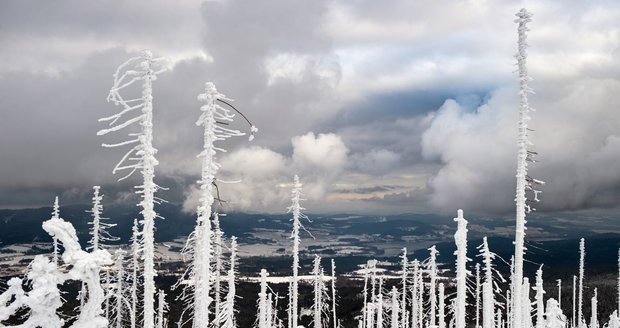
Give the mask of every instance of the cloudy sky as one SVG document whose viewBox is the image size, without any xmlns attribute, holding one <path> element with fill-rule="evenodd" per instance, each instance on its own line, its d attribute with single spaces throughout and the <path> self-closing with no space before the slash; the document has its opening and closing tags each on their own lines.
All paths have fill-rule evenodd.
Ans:
<svg viewBox="0 0 620 328">
<path fill-rule="evenodd" d="M 546 181 L 539 211 L 550 212 L 586 210 L 616 211 L 620 198 L 620 61 L 620 3 L 614 0 L 568 1 L 511 1 L 361 0 L 163 1 L 4 0 L 0 6 L 0 209 L 48 205 L 57 194 L 65 204 L 87 202 L 92 185 L 102 185 L 108 202 L 130 201 L 137 178 L 118 184 L 110 171 L 124 152 L 99 147 L 115 138 L 95 136 L 105 126 L 96 119 L 113 114 L 118 109 L 105 101 L 115 67 L 144 48 L 168 59 L 170 68 L 154 84 L 155 145 L 158 151 L 157 182 L 171 188 L 160 196 L 193 211 L 196 202 L 195 183 L 200 172 L 196 155 L 201 149 L 201 130 L 194 125 L 199 113 L 197 97 L 206 81 L 212 81 L 260 128 L 254 142 L 241 137 L 221 144 L 229 153 L 219 155 L 222 178 L 241 182 L 220 187 L 231 211 L 284 212 L 293 175 L 299 174 L 304 184 L 308 212 L 423 213 L 452 213 L 458 208 L 482 215 L 509 215 L 513 209 L 518 99 L 515 69 L 516 35 L 515 13 L 524 6 L 535 14 L 529 37 L 531 86 L 537 91 L 529 100 L 537 110 L 531 123 L 534 146 L 541 162 L 531 167 L 531 175 Z"/>
</svg>

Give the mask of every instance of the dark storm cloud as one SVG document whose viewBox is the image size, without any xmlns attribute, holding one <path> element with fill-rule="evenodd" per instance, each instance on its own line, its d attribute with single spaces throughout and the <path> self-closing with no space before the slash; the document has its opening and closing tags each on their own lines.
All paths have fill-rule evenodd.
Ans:
<svg viewBox="0 0 620 328">
<path fill-rule="evenodd" d="M 201 130 L 194 124 L 199 113 L 196 98 L 206 81 L 213 81 L 260 129 L 251 145 L 242 137 L 225 143 L 230 153 L 220 155 L 226 176 L 243 178 L 243 182 L 227 189 L 242 210 L 281 211 L 286 203 L 291 175 L 301 172 L 314 211 L 362 210 L 367 211 L 452 211 L 456 205 L 470 211 L 505 213 L 511 209 L 514 180 L 514 114 L 516 109 L 514 65 L 515 37 L 514 14 L 525 2 L 453 1 L 293 1 L 148 1 L 26 1 L 8 0 L 0 4 L 0 207 L 48 204 L 57 193 L 70 202 L 88 201 L 92 184 L 102 184 L 109 197 L 130 201 L 134 180 L 118 184 L 110 171 L 124 151 L 100 148 L 100 143 L 123 139 L 122 134 L 99 139 L 94 133 L 105 126 L 96 121 L 118 110 L 104 101 L 116 66 L 144 47 L 171 59 L 171 69 L 154 82 L 155 122 L 155 145 L 158 149 L 157 181 L 173 188 L 162 195 L 168 200 L 191 205 L 192 186 L 200 171 L 195 155 L 201 150 Z M 532 173 L 548 182 L 541 211 L 613 206 L 619 195 L 620 178 L 613 169 L 617 164 L 617 95 L 620 10 L 614 1 L 598 1 L 563 4 L 548 2 L 527 3 L 535 14 L 530 37 L 530 68 L 538 94 L 531 101 L 540 110 L 534 119 L 536 147 L 543 162 L 532 167 Z M 381 192 L 382 186 L 399 186 L 393 191 L 366 199 L 344 199 L 350 190 Z M 246 130 L 244 123 L 236 121 L 235 128 Z"/>
</svg>

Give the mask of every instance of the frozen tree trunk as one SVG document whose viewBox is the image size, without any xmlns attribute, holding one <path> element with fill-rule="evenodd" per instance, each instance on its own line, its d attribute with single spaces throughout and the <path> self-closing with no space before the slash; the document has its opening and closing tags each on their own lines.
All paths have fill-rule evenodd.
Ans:
<svg viewBox="0 0 620 328">
<path fill-rule="evenodd" d="M 123 306 L 124 296 L 123 298 L 124 287 L 123 283 L 125 278 L 124 273 L 123 260 L 125 252 L 119 249 L 115 253 L 115 259 L 116 257 L 115 266 L 117 273 L 116 278 L 115 299 L 116 303 L 115 304 L 116 310 L 115 308 L 116 315 L 115 319 L 116 328 L 122 328 L 123 322 Z"/>
<path fill-rule="evenodd" d="M 138 278 L 139 264 L 140 242 L 140 236 L 137 219 L 134 219 L 132 230 L 131 244 L 132 260 L 131 300 L 131 310 L 133 314 L 131 318 L 131 328 L 135 328 L 138 314 L 137 310 L 138 306 L 138 300 L 137 296 L 138 290 Z"/>
<path fill-rule="evenodd" d="M 103 147 L 118 147 L 137 143 L 119 162 L 114 169 L 113 173 L 123 170 L 131 170 L 127 177 L 137 170 L 141 171 L 143 181 L 136 193 L 142 194 L 141 208 L 143 231 L 144 293 L 143 298 L 144 328 L 154 328 L 154 304 L 155 287 L 154 280 L 156 273 L 154 266 L 154 221 L 157 215 L 154 209 L 155 193 L 159 188 L 154 182 L 154 170 L 158 162 L 155 157 L 157 151 L 153 146 L 153 124 L 152 81 L 156 79 L 156 75 L 164 71 L 161 64 L 161 59 L 153 59 L 151 51 L 143 51 L 139 57 L 132 58 L 120 66 L 114 74 L 114 84 L 108 96 L 108 101 L 112 101 L 123 108 L 118 114 L 98 120 L 103 122 L 110 121 L 111 128 L 100 130 L 96 135 L 103 135 L 120 130 L 135 123 L 139 124 L 141 130 L 140 134 L 130 134 L 134 139 L 111 145 L 104 144 Z M 142 81 L 142 95 L 137 104 L 134 100 L 124 100 L 119 91 L 138 81 Z M 141 114 L 122 123 L 116 124 L 117 120 L 126 114 L 137 109 L 141 110 Z M 121 71 L 131 64 L 135 64 L 135 69 Z"/>
<path fill-rule="evenodd" d="M 403 253 L 401 257 L 402 261 L 401 260 L 402 266 L 402 278 L 401 301 L 401 308 L 400 310 L 401 322 L 400 324 L 401 328 L 405 328 L 407 326 L 408 320 L 406 313 L 407 287 L 407 273 L 408 268 L 407 267 L 408 263 L 407 254 L 407 248 L 403 248 Z"/>
<path fill-rule="evenodd" d="M 333 324 L 333 328 L 338 328 L 337 314 L 336 311 L 336 276 L 335 267 L 336 269 L 335 260 L 331 258 L 331 271 L 332 275 L 331 280 L 332 302 L 332 310 Z"/>
<path fill-rule="evenodd" d="M 293 249 L 292 253 L 293 257 L 292 272 L 293 272 L 292 291 L 292 304 L 290 305 L 292 318 L 292 328 L 298 328 L 298 272 L 299 266 L 300 228 L 304 228 L 303 227 L 300 221 L 301 218 L 307 218 L 302 212 L 303 208 L 301 205 L 302 185 L 299 180 L 299 177 L 295 174 L 294 179 L 293 188 L 291 194 L 292 205 L 287 210 L 293 214 L 292 223 L 293 221 L 293 229 L 291 237 L 293 241 Z"/>
<path fill-rule="evenodd" d="M 392 295 L 391 304 L 391 328 L 399 328 L 399 309 L 398 292 L 396 286 L 392 286 L 391 297 Z"/>
<path fill-rule="evenodd" d="M 598 311 L 597 306 L 598 302 L 597 301 L 597 288 L 594 289 L 594 294 L 591 300 L 591 313 L 590 328 L 599 328 L 599 326 L 597 314 Z"/>
<path fill-rule="evenodd" d="M 220 228 L 219 219 L 219 214 L 215 212 L 213 216 L 214 232 L 213 236 L 214 248 L 215 270 L 215 289 L 214 296 L 215 302 L 214 313 L 216 318 L 220 318 L 221 298 L 221 284 L 222 260 L 222 232 Z M 216 320 L 213 324 L 214 328 L 219 328 L 219 322 Z"/>
<path fill-rule="evenodd" d="M 455 256 L 456 254 L 456 278 L 457 292 L 455 308 L 455 328 L 465 328 L 466 322 L 465 323 L 467 299 L 467 290 L 466 281 L 468 273 L 466 266 L 468 260 L 467 255 L 467 222 L 463 216 L 463 211 L 459 209 L 457 212 L 457 218 L 454 219 L 458 226 L 457 231 L 454 236 L 456 247 Z"/>
<path fill-rule="evenodd" d="M 59 328 L 63 326 L 64 320 L 60 319 L 56 312 L 62 305 L 62 299 L 57 286 L 63 283 L 61 273 L 58 269 L 55 263 L 51 262 L 45 256 L 36 256 L 34 260 L 31 262 L 29 271 L 27 275 L 32 287 L 27 296 L 23 296 L 23 291 L 16 293 L 14 303 L 23 305 L 31 308 L 27 321 L 19 327 L 40 327 Z M 0 308 L 7 303 L 3 300 L 4 302 L 0 304 Z M 0 318 L 5 317 L 0 314 Z M 18 288 L 21 289 L 21 283 Z"/>
<path fill-rule="evenodd" d="M 428 249 L 430 252 L 430 259 L 428 265 L 429 272 L 430 278 L 429 293 L 430 311 L 429 315 L 430 319 L 430 326 L 436 326 L 436 313 L 437 309 L 436 300 L 436 291 L 437 271 L 438 273 L 437 267 L 436 258 L 439 253 L 434 245 Z"/>
<path fill-rule="evenodd" d="M 618 282 L 617 286 L 618 290 L 618 312 L 616 313 L 620 314 L 620 248 L 618 251 L 618 269 L 619 267 L 618 276 Z"/>
<path fill-rule="evenodd" d="M 521 304 L 524 291 L 521 290 L 523 283 L 524 242 L 526 226 L 526 215 L 531 209 L 526 202 L 526 190 L 533 190 L 534 192 L 534 201 L 538 200 L 537 196 L 539 192 L 532 189 L 533 183 L 538 181 L 531 178 L 527 175 L 528 161 L 534 161 L 532 157 L 534 153 L 527 150 L 531 143 L 528 138 L 528 121 L 531 119 L 528 113 L 533 110 L 529 105 L 527 94 L 531 91 L 527 83 L 532 79 L 528 76 L 527 63 L 527 23 L 531 22 L 532 14 L 523 8 L 515 15 L 519 18 L 514 22 L 518 23 L 518 52 L 516 55 L 518 65 L 520 94 L 520 102 L 517 143 L 518 147 L 516 181 L 516 218 L 515 241 L 515 258 L 514 271 L 512 283 L 513 293 L 513 323 L 512 327 L 517 328 L 524 327 L 523 308 L 524 304 Z"/>
<path fill-rule="evenodd" d="M 476 275 L 475 297 L 475 326 L 476 328 L 480 327 L 479 322 L 480 324 L 480 290 L 481 286 L 480 271 L 480 264 L 476 263 L 475 269 Z"/>
<path fill-rule="evenodd" d="M 418 327 L 422 328 L 423 327 L 424 319 L 424 314 L 423 307 L 424 303 L 423 298 L 424 294 L 424 290 L 423 273 L 421 267 L 418 271 L 417 278 L 417 307 L 418 323 Z"/>
<path fill-rule="evenodd" d="M 292 328 L 293 321 L 292 318 L 292 303 L 293 305 L 292 297 L 292 293 L 293 277 L 289 278 L 288 289 L 288 297 L 287 316 L 287 326 L 288 328 Z"/>
<path fill-rule="evenodd" d="M 366 324 L 368 319 L 368 283 L 369 273 L 370 261 L 367 261 L 365 268 L 364 275 L 363 299 L 362 317 L 361 324 L 362 328 L 366 328 Z"/>
<path fill-rule="evenodd" d="M 528 278 L 524 278 L 522 288 L 523 293 L 522 294 L 522 311 L 521 316 L 523 320 L 523 328 L 529 328 L 533 327 L 531 314 L 532 312 L 531 303 L 529 295 L 530 291 L 530 284 Z"/>
<path fill-rule="evenodd" d="M 268 326 L 268 322 L 269 318 L 267 313 L 268 309 L 267 298 L 267 272 L 265 269 L 261 269 L 260 275 L 261 279 L 259 298 L 259 302 L 258 321 L 258 328 L 273 328 Z"/>
<path fill-rule="evenodd" d="M 577 278 L 574 274 L 573 276 L 572 295 L 572 320 L 571 327 L 576 327 L 576 321 L 577 323 L 576 314 L 576 294 Z"/>
<path fill-rule="evenodd" d="M 577 322 L 576 324 L 580 327 L 585 325 L 584 320 L 582 308 L 583 306 L 583 285 L 584 275 L 585 253 L 585 239 L 581 238 L 579 246 L 580 252 L 579 275 L 579 284 L 578 297 L 577 318 Z"/>
<path fill-rule="evenodd" d="M 445 321 L 445 301 L 444 288 L 444 284 L 440 282 L 438 292 L 439 302 L 439 306 L 438 317 L 439 315 L 438 322 L 438 328 L 446 328 Z"/>
<path fill-rule="evenodd" d="M 322 328 L 322 320 L 323 298 L 322 300 L 323 292 L 323 282 L 322 269 L 320 263 L 321 258 L 316 254 L 313 264 L 313 272 L 312 272 L 314 276 L 313 281 L 314 296 L 313 315 L 313 322 L 314 328 Z"/>
<path fill-rule="evenodd" d="M 544 300 L 543 298 L 545 293 L 543 287 L 542 270 L 542 266 L 537 270 L 536 279 L 536 328 L 544 328 L 544 315 L 545 311 L 544 306 Z"/>
<path fill-rule="evenodd" d="M 376 302 L 377 306 L 377 314 L 376 327 L 379 328 L 383 328 L 384 326 L 384 317 L 383 296 L 383 276 L 379 276 L 379 286 L 377 296 L 376 294 L 377 300 Z"/>
<path fill-rule="evenodd" d="M 222 304 L 222 308 L 220 312 L 220 316 L 217 321 L 219 322 L 221 328 L 236 328 L 235 315 L 235 308 L 236 288 L 235 283 L 236 267 L 237 245 L 236 237 L 233 236 L 231 242 L 230 266 L 227 279 L 228 289 L 225 301 Z"/>
<path fill-rule="evenodd" d="M 494 318 L 495 308 L 495 303 L 493 283 L 493 268 L 492 261 L 496 254 L 491 253 L 488 244 L 487 238 L 484 236 L 481 252 L 483 258 L 485 278 L 483 286 L 482 296 L 483 300 L 483 328 L 495 328 Z"/>
<path fill-rule="evenodd" d="M 420 274 L 419 261 L 415 259 L 412 263 L 412 270 L 413 280 L 411 290 L 411 313 L 412 321 L 411 328 L 421 328 L 418 312 L 419 306 L 419 296 L 418 298 L 420 288 L 419 283 L 419 276 Z"/>
<path fill-rule="evenodd" d="M 163 290 L 159 290 L 158 295 L 158 307 L 157 324 L 157 328 L 163 328 L 167 326 L 166 324 L 165 313 L 166 315 L 167 305 L 165 299 L 165 294 Z"/>
</svg>

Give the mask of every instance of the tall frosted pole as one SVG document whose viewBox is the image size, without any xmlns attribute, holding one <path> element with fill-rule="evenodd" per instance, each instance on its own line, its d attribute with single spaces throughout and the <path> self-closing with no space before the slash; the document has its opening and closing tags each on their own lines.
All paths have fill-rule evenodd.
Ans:
<svg viewBox="0 0 620 328">
<path fill-rule="evenodd" d="M 457 212 L 457 217 L 453 220 L 457 222 L 458 228 L 454 236 L 455 242 L 457 248 L 454 254 L 457 256 L 456 265 L 456 278 L 457 292 L 455 308 L 455 328 L 465 328 L 466 324 L 465 319 L 466 315 L 467 293 L 466 279 L 467 279 L 468 272 L 466 268 L 467 258 L 467 222 L 463 216 L 463 211 L 459 209 Z"/>
<path fill-rule="evenodd" d="M 523 280 L 524 244 L 526 225 L 526 214 L 533 210 L 527 203 L 526 191 L 533 191 L 533 201 L 537 202 L 539 191 L 533 189 L 534 184 L 540 184 L 544 182 L 530 178 L 528 174 L 528 162 L 534 162 L 534 152 L 527 150 L 531 143 L 528 138 L 528 123 L 531 119 L 529 113 L 534 110 L 530 107 L 527 94 L 533 92 L 527 85 L 531 79 L 528 74 L 527 63 L 527 34 L 528 30 L 527 23 L 531 22 L 532 14 L 525 9 L 521 9 L 515 16 L 519 17 L 514 21 L 518 24 L 518 51 L 516 57 L 518 66 L 520 106 L 519 111 L 518 134 L 517 143 L 518 149 L 516 179 L 516 217 L 515 240 L 515 253 L 514 272 L 512 277 L 513 301 L 512 311 L 513 315 L 513 327 L 523 327 L 524 322 L 523 313 L 523 294 L 522 290 Z"/>
</svg>

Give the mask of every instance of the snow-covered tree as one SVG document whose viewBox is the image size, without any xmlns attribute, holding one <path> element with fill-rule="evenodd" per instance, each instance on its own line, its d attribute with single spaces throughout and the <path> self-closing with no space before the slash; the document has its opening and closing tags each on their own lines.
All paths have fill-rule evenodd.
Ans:
<svg viewBox="0 0 620 328">
<path fill-rule="evenodd" d="M 523 290 L 522 296 L 521 294 L 522 300 L 521 299 L 522 305 L 521 312 L 522 310 L 521 316 L 523 320 L 523 328 L 529 328 L 533 327 L 531 312 L 532 314 L 532 304 L 530 300 L 530 285 L 529 280 L 527 277 L 523 279 L 522 292 Z"/>
<path fill-rule="evenodd" d="M 111 241 L 116 241 L 120 239 L 118 237 L 114 237 L 109 233 L 108 229 L 117 225 L 106 222 L 105 221 L 109 219 L 101 217 L 103 206 L 101 202 L 104 196 L 99 194 L 100 186 L 93 186 L 94 192 L 92 200 L 93 200 L 93 205 L 92 209 L 88 212 L 92 214 L 92 221 L 88 223 L 93 226 L 89 233 L 91 236 L 89 243 L 90 247 L 88 248 L 93 250 L 100 249 L 101 245 L 100 242 Z"/>
<path fill-rule="evenodd" d="M 132 312 L 132 306 L 130 301 L 126 296 L 128 288 L 127 280 L 125 276 L 124 260 L 126 253 L 123 249 L 117 249 L 114 256 L 115 263 L 113 268 L 115 272 L 115 282 L 113 287 L 110 292 L 106 297 L 108 299 L 112 302 L 112 310 L 113 312 L 111 316 L 110 324 L 114 324 L 115 328 L 122 328 L 124 325 L 125 317 L 129 318 L 132 325 L 135 321 L 135 312 Z"/>
<path fill-rule="evenodd" d="M 59 250 L 58 239 L 55 237 L 53 237 L 53 242 L 52 259 L 53 263 L 57 265 L 58 267 L 59 254 Z M 58 197 L 56 195 L 53 207 L 52 218 L 58 219 L 60 216 Z"/>
<path fill-rule="evenodd" d="M 331 258 L 331 288 L 332 296 L 331 294 L 332 306 L 332 319 L 333 323 L 332 327 L 334 328 L 338 328 L 337 314 L 336 310 L 337 306 L 336 289 L 336 269 L 335 260 Z"/>
<path fill-rule="evenodd" d="M 594 289 L 594 294 L 591 300 L 591 313 L 590 328 L 599 328 L 598 315 L 598 311 L 597 306 L 598 308 L 597 292 L 597 288 Z"/>
<path fill-rule="evenodd" d="M 583 305 L 583 288 L 584 276 L 585 254 L 585 239 L 581 238 L 579 246 L 580 257 L 579 268 L 579 284 L 578 291 L 577 316 L 577 320 L 576 324 L 580 327 L 585 326 L 585 322 L 582 309 Z"/>
<path fill-rule="evenodd" d="M 155 167 L 158 163 L 155 157 L 157 151 L 153 146 L 153 108 L 152 83 L 160 73 L 166 70 L 163 64 L 163 58 L 153 58 L 151 51 L 145 50 L 138 56 L 132 58 L 120 65 L 114 74 L 114 82 L 107 99 L 122 108 L 121 111 L 111 116 L 100 119 L 99 122 L 108 122 L 112 127 L 96 132 L 101 136 L 134 125 L 140 126 L 141 131 L 137 133 L 129 133 L 131 139 L 115 144 L 103 144 L 104 147 L 120 147 L 128 145 L 134 145 L 121 159 L 115 167 L 112 173 L 129 170 L 129 173 L 119 180 L 127 178 L 139 169 L 143 179 L 142 184 L 138 186 L 136 193 L 141 194 L 142 198 L 141 202 L 143 249 L 144 270 L 143 274 L 144 284 L 143 302 L 144 306 L 144 328 L 154 328 L 154 304 L 155 287 L 154 280 L 156 273 L 154 266 L 154 221 L 157 216 L 154 207 L 156 200 L 155 194 L 160 187 L 154 183 Z M 142 93 L 141 97 L 127 99 L 120 93 L 125 89 L 141 81 Z M 117 121 L 137 112 L 140 113 L 118 124 Z"/>
<path fill-rule="evenodd" d="M 455 314 L 455 324 L 456 328 L 465 328 L 465 323 L 467 299 L 467 288 L 466 283 L 469 272 L 466 268 L 466 264 L 469 259 L 467 257 L 467 222 L 463 216 L 463 212 L 460 208 L 457 212 L 457 217 L 453 219 L 458 225 L 457 230 L 454 236 L 456 247 L 457 248 L 454 254 L 457 257 L 456 262 L 456 280 L 457 290 Z"/>
<path fill-rule="evenodd" d="M 267 286 L 267 272 L 265 269 L 261 269 L 260 276 L 260 289 L 258 303 L 258 312 L 257 314 L 258 328 L 273 328 L 269 326 L 270 318 L 268 311 L 269 311 L 270 304 L 268 303 Z"/>
<path fill-rule="evenodd" d="M 562 281 L 561 279 L 557 279 L 556 282 L 557 282 L 558 292 L 558 304 L 561 309 L 561 303 L 562 285 Z"/>
<path fill-rule="evenodd" d="M 398 291 L 396 287 L 397 286 L 393 286 L 390 294 L 391 296 L 391 316 L 390 327 L 393 328 L 399 328 L 399 308 Z"/>
<path fill-rule="evenodd" d="M 494 294 L 501 292 L 498 287 L 494 275 L 500 282 L 504 282 L 504 279 L 498 271 L 494 268 L 495 266 L 493 262 L 497 256 L 495 253 L 491 252 L 488 243 L 487 237 L 483 237 L 483 243 L 478 248 L 480 253 L 476 256 L 482 257 L 482 261 L 484 265 L 484 281 L 482 285 L 482 311 L 483 321 L 482 328 L 493 328 L 496 326 L 494 318 L 496 302 Z"/>
<path fill-rule="evenodd" d="M 536 300 L 536 328 L 544 328 L 544 316 L 545 312 L 544 305 L 544 296 L 545 292 L 543 288 L 542 266 L 537 270 L 536 277 L 536 284 L 535 288 L 536 290 L 536 294 L 535 298 Z"/>
<path fill-rule="evenodd" d="M 288 212 L 293 214 L 292 222 L 293 224 L 293 230 L 290 238 L 293 240 L 293 247 L 292 254 L 293 258 L 292 271 L 293 275 L 292 286 L 292 304 L 288 306 L 291 310 L 292 319 L 291 323 L 293 328 L 297 328 L 299 315 L 298 314 L 298 282 L 299 258 L 300 236 L 300 229 L 307 231 L 303 226 L 300 219 L 309 219 L 306 215 L 301 212 L 305 209 L 301 206 L 302 196 L 302 185 L 297 174 L 294 177 L 293 187 L 291 193 L 291 205 L 288 209 Z"/>
<path fill-rule="evenodd" d="M 236 270 L 237 242 L 236 237 L 231 237 L 231 241 L 229 267 L 227 279 L 227 294 L 225 300 L 221 304 L 221 308 L 219 312 L 219 317 L 215 318 L 221 328 L 236 328 L 235 313 L 236 313 L 235 308 L 236 288 L 235 283 Z"/>
<path fill-rule="evenodd" d="M 165 300 L 165 295 L 164 291 L 160 289 L 158 292 L 158 310 L 157 314 L 156 327 L 158 328 L 162 328 L 167 327 L 167 320 L 165 316 L 168 310 L 168 305 Z"/>
<path fill-rule="evenodd" d="M 401 305 L 400 313 L 401 319 L 400 326 L 403 328 L 407 327 L 408 319 L 406 314 L 407 312 L 406 308 L 407 302 L 407 287 L 408 269 L 407 248 L 402 248 L 403 252 L 401 256 L 402 283 L 401 296 L 401 301 L 400 305 Z"/>
<path fill-rule="evenodd" d="M 577 276 L 573 275 L 572 294 L 572 310 L 571 327 L 576 327 L 577 318 L 576 317 L 576 313 L 577 303 L 576 298 L 577 280 Z"/>
<path fill-rule="evenodd" d="M 320 263 L 321 259 L 319 255 L 315 255 L 313 263 L 313 268 L 312 272 L 313 278 L 313 282 L 314 300 L 312 308 L 313 314 L 313 328 L 322 328 L 326 325 L 323 324 L 323 317 L 329 310 L 328 295 L 327 288 L 324 281 L 324 271 Z"/>
<path fill-rule="evenodd" d="M 475 269 L 475 290 L 474 294 L 475 300 L 475 326 L 476 328 L 480 327 L 479 322 L 480 324 L 480 290 L 481 286 L 480 269 L 480 264 L 476 262 Z"/>
<path fill-rule="evenodd" d="M 551 298 L 547 300 L 544 328 L 566 328 L 566 316 L 563 314 L 558 302 L 555 299 Z"/>
<path fill-rule="evenodd" d="M 445 296 L 444 285 L 443 283 L 439 283 L 438 292 L 439 303 L 438 318 L 438 328 L 446 328 L 445 319 Z"/>
<path fill-rule="evenodd" d="M 191 263 L 182 279 L 190 279 L 193 284 L 186 284 L 181 296 L 188 307 L 193 310 L 193 326 L 198 327 L 208 327 L 210 322 L 211 288 L 211 279 L 213 274 L 211 265 L 214 257 L 213 232 L 211 223 L 212 207 L 215 200 L 216 191 L 215 179 L 220 166 L 216 161 L 216 152 L 224 150 L 215 146 L 215 142 L 222 141 L 235 136 L 245 135 L 237 130 L 233 130 L 225 127 L 235 116 L 233 112 L 219 103 L 226 104 L 229 108 L 235 109 L 229 104 L 232 100 L 217 91 L 214 83 L 208 82 L 205 85 L 205 92 L 198 96 L 198 101 L 204 104 L 200 108 L 201 114 L 195 125 L 204 126 L 203 135 L 203 150 L 198 156 L 201 160 L 201 178 L 198 182 L 200 187 L 199 204 L 197 210 L 197 220 L 195 228 L 189 237 L 183 251 L 183 256 L 191 258 Z M 221 270 L 221 261 L 220 266 L 214 269 Z M 214 237 L 221 239 L 221 235 Z M 255 129 L 252 125 L 252 134 Z M 216 312 L 220 309 L 218 305 Z"/>
<path fill-rule="evenodd" d="M 72 327 L 77 328 L 102 328 L 107 327 L 108 323 L 106 319 L 102 316 L 102 311 L 101 306 L 105 297 L 100 284 L 100 266 L 112 264 L 111 255 L 105 250 L 96 250 L 90 253 L 83 251 L 79 243 L 75 229 L 70 223 L 66 222 L 60 218 L 53 218 L 43 223 L 43 228 L 47 233 L 56 238 L 63 244 L 64 250 L 62 257 L 64 263 L 71 267 L 67 275 L 67 279 L 80 280 L 84 282 L 88 291 L 88 299 L 83 308 L 77 320 Z"/>
<path fill-rule="evenodd" d="M 429 276 L 430 280 L 429 287 L 429 297 L 430 309 L 429 314 L 430 322 L 430 326 L 436 326 L 436 313 L 437 309 L 436 296 L 436 287 L 437 277 L 438 271 L 436 258 L 439 253 L 437 250 L 435 245 L 434 245 L 428 249 L 430 252 L 430 256 L 429 260 L 427 264 L 427 269 Z"/>
<path fill-rule="evenodd" d="M 530 107 L 527 94 L 533 92 L 527 84 L 531 79 L 528 74 L 527 63 L 527 25 L 531 20 L 532 14 L 525 9 L 521 9 L 515 16 L 519 17 L 515 21 L 518 25 L 518 51 L 516 55 L 519 77 L 519 90 L 520 101 L 517 144 L 518 148 L 516 179 L 516 218 L 515 241 L 515 265 L 512 283 L 513 293 L 513 327 L 522 327 L 525 319 L 521 317 L 523 304 L 521 304 L 523 291 L 521 289 L 523 282 L 524 242 L 526 226 L 526 214 L 533 210 L 527 202 L 526 192 L 531 191 L 534 195 L 530 201 L 537 202 L 539 191 L 534 189 L 534 184 L 540 184 L 544 182 L 531 178 L 528 174 L 528 162 L 535 162 L 534 156 L 536 153 L 528 149 L 531 143 L 528 137 L 528 123 L 531 118 L 530 113 L 534 109 Z"/>
</svg>

